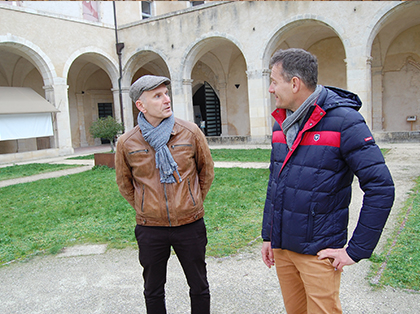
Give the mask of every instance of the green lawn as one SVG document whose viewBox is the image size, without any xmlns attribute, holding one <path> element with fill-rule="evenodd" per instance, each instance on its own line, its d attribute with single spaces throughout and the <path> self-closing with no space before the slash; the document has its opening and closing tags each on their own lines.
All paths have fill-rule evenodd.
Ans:
<svg viewBox="0 0 420 314">
<path fill-rule="evenodd" d="M 271 149 L 211 149 L 212 157 L 214 161 L 229 161 L 250 162 L 270 162 Z"/>
<path fill-rule="evenodd" d="M 375 279 L 375 284 L 382 286 L 390 286 L 404 289 L 420 291 L 420 196 L 420 178 L 417 178 L 415 187 L 411 192 L 399 217 L 399 223 L 393 235 L 388 240 L 387 246 L 381 255 L 374 254 L 371 259 L 373 263 L 371 269 L 370 277 Z M 377 275 L 379 270 L 381 275 Z"/>
<path fill-rule="evenodd" d="M 205 218 L 208 231 L 208 238 L 209 244 L 207 249 L 208 255 L 219 256 L 225 256 L 234 253 L 248 243 L 260 236 L 263 210 L 264 205 L 269 174 L 269 169 L 215 168 L 215 179 L 205 202 L 205 207 L 206 213 Z"/>
<path fill-rule="evenodd" d="M 134 229 L 135 225 L 135 213 L 129 204 L 120 196 L 115 180 L 115 170 L 104 167 L 97 167 L 92 170 L 77 174 L 1 188 L 2 200 L 0 207 L 0 219 L 2 227 L 0 231 L 0 264 L 23 259 L 35 254 L 56 253 L 66 246 L 84 243 L 107 243 L 111 248 L 135 247 Z M 269 169 L 215 169 L 216 177 L 205 204 L 206 214 L 205 218 L 208 229 L 208 254 L 214 256 L 225 256 L 233 253 L 259 236 L 267 181 L 269 173 Z"/>
<path fill-rule="evenodd" d="M 251 162 L 269 162 L 270 160 L 271 149 L 211 149 L 212 157 L 214 161 L 230 161 Z M 67 158 L 70 159 L 94 159 L 94 154 L 89 155 Z"/>
</svg>

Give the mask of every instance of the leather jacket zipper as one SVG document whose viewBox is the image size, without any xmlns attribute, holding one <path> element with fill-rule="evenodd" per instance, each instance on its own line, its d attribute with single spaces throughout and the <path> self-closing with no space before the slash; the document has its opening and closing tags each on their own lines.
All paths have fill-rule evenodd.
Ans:
<svg viewBox="0 0 420 314">
<path fill-rule="evenodd" d="M 190 183 L 190 179 L 188 177 L 188 187 L 191 198 L 193 202 L 193 205 L 196 206 L 196 203 L 193 196 L 191 189 Z"/>
<path fill-rule="evenodd" d="M 130 152 L 128 153 L 129 155 L 137 153 L 148 153 L 149 150 L 147 149 L 142 149 L 144 150 L 139 150 Z"/>
<path fill-rule="evenodd" d="M 145 187 L 143 183 L 142 190 L 142 198 L 141 207 L 141 211 L 144 212 L 144 201 Z"/>
<path fill-rule="evenodd" d="M 169 210 L 168 200 L 166 186 L 167 186 L 165 182 L 164 185 L 164 191 L 165 199 L 167 214 L 169 225 L 170 226 L 172 226 L 170 217 Z"/>
<path fill-rule="evenodd" d="M 178 147 L 187 146 L 191 147 L 193 145 L 191 144 L 178 144 L 176 145 L 171 145 L 171 148 L 174 149 Z"/>
</svg>

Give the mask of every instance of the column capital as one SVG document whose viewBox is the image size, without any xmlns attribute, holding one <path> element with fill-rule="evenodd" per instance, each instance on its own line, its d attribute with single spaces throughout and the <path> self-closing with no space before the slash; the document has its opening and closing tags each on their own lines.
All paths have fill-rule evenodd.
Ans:
<svg viewBox="0 0 420 314">
<path fill-rule="evenodd" d="M 271 74 L 271 70 L 266 68 L 264 69 L 257 69 L 246 71 L 246 72 L 248 79 L 260 79 L 260 78 L 269 76 Z"/>
<path fill-rule="evenodd" d="M 194 80 L 192 79 L 183 79 L 182 82 L 183 85 L 192 85 L 192 84 Z"/>
<path fill-rule="evenodd" d="M 128 93 L 129 91 L 129 87 L 122 87 L 121 90 L 122 93 Z M 113 93 L 118 92 L 119 92 L 119 88 L 112 88 L 111 90 Z"/>
<path fill-rule="evenodd" d="M 262 71 L 262 75 L 265 76 L 270 76 L 271 74 L 271 69 L 265 68 L 267 69 L 263 69 Z"/>
</svg>

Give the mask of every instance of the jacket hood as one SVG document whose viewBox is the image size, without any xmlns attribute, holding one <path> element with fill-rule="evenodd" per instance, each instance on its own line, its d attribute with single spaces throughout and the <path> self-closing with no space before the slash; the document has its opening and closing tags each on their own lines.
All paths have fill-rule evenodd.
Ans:
<svg viewBox="0 0 420 314">
<path fill-rule="evenodd" d="M 362 105 L 360 98 L 355 94 L 349 91 L 345 90 L 335 87 L 327 86 L 325 85 L 318 98 L 317 103 L 322 109 L 326 111 L 330 109 L 342 106 L 345 107 L 349 107 L 359 111 Z"/>
</svg>

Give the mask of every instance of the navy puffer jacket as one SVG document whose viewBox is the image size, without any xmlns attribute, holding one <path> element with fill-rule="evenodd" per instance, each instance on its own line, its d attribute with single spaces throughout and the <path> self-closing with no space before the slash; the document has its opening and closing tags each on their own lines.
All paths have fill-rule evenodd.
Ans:
<svg viewBox="0 0 420 314">
<path fill-rule="evenodd" d="M 351 199 L 351 186 L 354 174 L 358 177 L 361 188 L 364 192 L 364 198 L 359 220 L 356 228 L 346 250 L 348 254 L 355 262 L 370 257 L 380 237 L 394 200 L 394 184 L 381 152 L 374 140 L 370 131 L 363 118 L 358 112 L 362 103 L 356 94 L 336 88 L 324 87 L 301 126 L 293 147 L 289 151 L 281 125 L 286 116 L 284 109 L 276 109 L 272 114 L 276 121 L 273 129 L 270 174 L 264 211 L 262 237 L 264 241 L 271 241 L 272 248 L 281 248 L 304 254 L 316 255 L 318 251 L 327 248 L 342 248 L 347 244 L 348 209 Z"/>
</svg>

